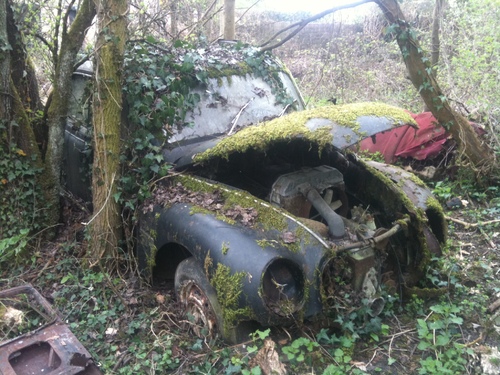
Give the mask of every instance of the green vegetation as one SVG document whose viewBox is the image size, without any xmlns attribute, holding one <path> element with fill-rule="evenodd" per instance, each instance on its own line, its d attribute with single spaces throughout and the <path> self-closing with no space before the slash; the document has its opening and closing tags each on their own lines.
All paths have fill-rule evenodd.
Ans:
<svg viewBox="0 0 500 375">
<path fill-rule="evenodd" d="M 276 354 L 287 371 L 295 373 L 306 373 L 312 369 L 319 374 L 383 374 L 402 372 L 414 374 L 451 373 L 464 373 L 470 371 L 477 348 L 474 342 L 481 343 L 482 335 L 489 335 L 491 340 L 499 340 L 498 335 L 493 328 L 487 308 L 491 296 L 500 291 L 500 286 L 494 265 L 499 260 L 496 252 L 471 252 L 465 258 L 461 252 L 463 245 L 452 225 L 451 237 L 443 256 L 432 260 L 419 287 L 428 290 L 439 288 L 444 291 L 431 297 L 410 297 L 406 303 L 401 303 L 397 295 L 387 287 L 383 294 L 387 304 L 379 317 L 367 316 L 369 304 L 359 310 L 352 310 L 354 296 L 344 295 L 324 328 L 307 324 L 293 328 L 256 331 L 245 345 L 227 346 L 221 341 L 208 344 L 187 334 L 177 322 L 182 320 L 171 290 L 154 290 L 139 284 L 133 274 L 110 275 L 103 271 L 82 269 L 79 257 L 84 244 L 65 240 L 57 244 L 57 251 L 46 248 L 33 252 L 29 261 L 0 271 L 0 283 L 5 287 L 37 276 L 37 288 L 53 298 L 53 304 L 61 312 L 71 329 L 101 365 L 106 374 L 147 373 L 153 370 L 157 373 L 196 373 L 217 374 L 224 373 L 262 374 L 258 360 L 260 350 L 269 350 L 269 339 L 273 340 Z M 225 298 L 234 314 L 245 314 L 235 306 L 242 275 L 231 275 L 227 269 L 218 267 L 211 270 L 218 275 L 211 280 L 218 289 L 227 288 Z M 490 211 L 481 209 L 467 211 L 467 219 L 489 220 Z M 483 238 L 479 232 L 470 230 L 468 241 L 482 242 Z M 35 324 L 34 317 L 28 317 L 28 326 Z M 236 316 L 229 314 L 229 321 Z M 497 228 L 493 224 L 485 228 Z M 415 369 L 410 373 L 409 366 Z"/>
<path fill-rule="evenodd" d="M 37 182 L 37 177 L 42 172 L 33 166 L 33 161 L 28 158 L 24 151 L 12 144 L 8 145 L 4 142 L 0 142 L 0 261 L 0 266 L 6 266 L 10 262 L 18 262 L 25 251 L 30 236 L 44 229 L 45 214 L 47 209 L 44 205 L 40 187 Z M 5 130 L 4 125 L 0 124 L 0 131 Z"/>
</svg>

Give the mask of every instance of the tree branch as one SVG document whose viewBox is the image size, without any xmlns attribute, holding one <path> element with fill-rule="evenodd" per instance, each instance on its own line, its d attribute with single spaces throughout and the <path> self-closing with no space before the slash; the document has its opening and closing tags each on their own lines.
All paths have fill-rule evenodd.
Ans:
<svg viewBox="0 0 500 375">
<path fill-rule="evenodd" d="M 306 26 L 310 23 L 322 18 L 329 14 L 333 13 L 340 10 L 352 8 L 366 3 L 372 2 L 372 0 L 362 0 L 357 2 L 340 6 L 334 7 L 307 18 L 289 26 L 279 31 L 264 43 L 260 45 L 261 49 L 261 52 L 263 52 L 274 49 L 282 45 L 292 38 Z M 295 28 L 295 30 L 290 33 L 282 40 L 271 45 L 268 45 L 272 42 L 281 34 L 285 32 Z"/>
</svg>

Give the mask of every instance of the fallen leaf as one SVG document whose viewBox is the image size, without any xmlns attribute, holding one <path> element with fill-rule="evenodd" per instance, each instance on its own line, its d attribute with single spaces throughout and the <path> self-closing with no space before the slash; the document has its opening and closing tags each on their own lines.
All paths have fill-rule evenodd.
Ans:
<svg viewBox="0 0 500 375">
<path fill-rule="evenodd" d="M 156 294 L 156 300 L 158 304 L 164 304 L 166 299 L 165 300 L 165 296 L 161 294 Z"/>
</svg>

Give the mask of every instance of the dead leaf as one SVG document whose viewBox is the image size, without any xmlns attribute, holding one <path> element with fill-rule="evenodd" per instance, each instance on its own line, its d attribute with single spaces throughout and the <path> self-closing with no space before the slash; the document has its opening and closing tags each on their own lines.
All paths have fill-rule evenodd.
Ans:
<svg viewBox="0 0 500 375">
<path fill-rule="evenodd" d="M 158 304 L 164 304 L 166 300 L 164 295 L 158 293 L 157 295 L 156 293 L 156 300 Z"/>
<path fill-rule="evenodd" d="M 292 232 L 288 231 L 283 233 L 281 237 L 284 243 L 288 244 L 297 242 L 297 238 L 295 234 Z"/>
<path fill-rule="evenodd" d="M 287 373 L 286 369 L 283 363 L 279 360 L 279 355 L 275 348 L 276 344 L 272 339 L 268 338 L 264 342 L 263 346 L 257 353 L 250 363 L 250 367 L 260 366 L 261 370 L 264 375 L 286 375 Z"/>
</svg>

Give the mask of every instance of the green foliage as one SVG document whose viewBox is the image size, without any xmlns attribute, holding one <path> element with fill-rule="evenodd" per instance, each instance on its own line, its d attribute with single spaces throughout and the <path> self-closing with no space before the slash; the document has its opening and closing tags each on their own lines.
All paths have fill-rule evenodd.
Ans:
<svg viewBox="0 0 500 375">
<path fill-rule="evenodd" d="M 282 348 L 283 353 L 287 356 L 288 360 L 292 363 L 306 362 L 309 366 L 313 363 L 307 363 L 311 358 L 311 353 L 319 347 L 318 343 L 309 339 L 305 337 L 300 337 L 295 339 L 291 344 Z"/>
<path fill-rule="evenodd" d="M 453 183 L 452 183 L 447 180 L 442 180 L 444 181 L 439 181 L 435 183 L 432 192 L 437 198 L 444 202 L 452 197 Z"/>
<path fill-rule="evenodd" d="M 366 373 L 352 365 L 352 355 L 355 346 L 356 340 L 353 336 L 345 335 L 339 337 L 334 334 L 329 335 L 326 329 L 322 329 L 317 335 L 317 341 L 329 354 L 334 360 L 335 364 L 329 364 L 324 371 L 322 375 L 339 375 L 346 374 L 361 375 Z"/>
<path fill-rule="evenodd" d="M 420 341 L 417 348 L 423 352 L 423 357 L 420 361 L 421 368 L 419 370 L 419 374 L 462 374 L 466 372 L 467 357 L 463 355 L 473 355 L 473 350 L 457 342 L 461 338 L 460 327 L 463 323 L 463 318 L 458 315 L 461 311 L 461 308 L 452 304 L 441 303 L 430 308 L 433 313 L 430 319 L 426 320 L 422 319 L 417 319 L 417 329 L 418 337 Z"/>
<path fill-rule="evenodd" d="M 0 221 L 2 224 L 0 227 L 0 239 L 18 236 L 23 229 L 29 228 L 32 233 L 43 228 L 44 214 L 41 197 L 42 193 L 37 183 L 37 177 L 41 171 L 33 166 L 35 161 L 27 157 L 24 151 L 12 144 L 8 146 L 3 143 L 0 146 Z M 6 131 L 4 125 L 0 124 L 0 133 Z M 17 242 L 13 240 L 9 242 Z"/>
<path fill-rule="evenodd" d="M 123 281 L 119 278 L 112 278 L 109 274 L 81 268 L 74 268 L 74 262 L 71 258 L 58 264 L 59 273 L 64 275 L 60 280 L 61 286 L 54 295 L 55 304 L 69 323 L 70 328 L 87 348 L 101 363 L 103 372 L 120 374 L 141 373 L 148 373 L 153 369 L 158 373 L 164 373 L 178 367 L 179 359 L 174 357 L 172 349 L 174 345 L 172 334 L 154 335 L 150 324 L 161 317 L 157 308 L 144 308 L 142 312 L 133 310 L 127 305 L 130 301 L 116 294 L 117 288 L 123 288 Z"/>
<path fill-rule="evenodd" d="M 128 125 L 126 130 L 130 133 L 126 140 L 125 151 L 122 155 L 122 161 L 128 172 L 121 180 L 122 190 L 115 198 L 122 199 L 126 196 L 125 203 L 132 209 L 150 195 L 150 184 L 153 180 L 165 176 L 170 167 L 165 162 L 162 150 L 173 131 L 191 125 L 185 114 L 194 110 L 200 101 L 200 96 L 192 89 L 206 86 L 209 78 L 220 78 L 251 73 L 262 78 L 269 83 L 278 101 L 285 105 L 293 104 L 277 74 L 283 70 L 282 64 L 269 54 L 262 54 L 255 48 L 240 44 L 211 47 L 179 41 L 175 42 L 173 47 L 169 48 L 160 45 L 152 38 L 148 38 L 148 42 L 132 44 L 127 51 L 125 57 L 125 73 L 124 96 L 127 102 Z"/>
<path fill-rule="evenodd" d="M 22 254 L 25 249 L 28 242 L 28 237 L 29 229 L 21 229 L 18 235 L 2 239 L 0 239 L 0 265 L 13 261 L 17 261 Z"/>
</svg>

